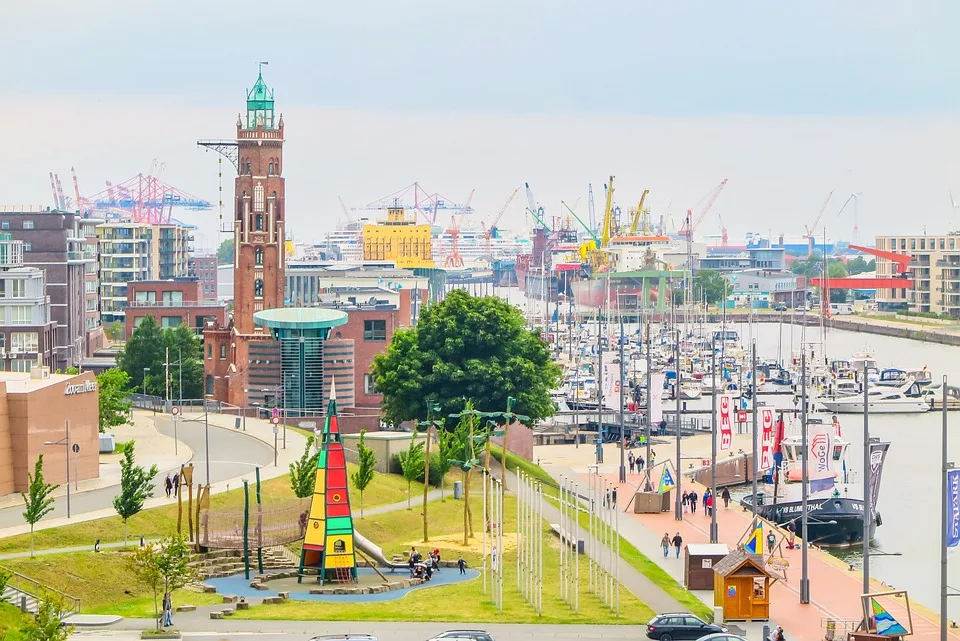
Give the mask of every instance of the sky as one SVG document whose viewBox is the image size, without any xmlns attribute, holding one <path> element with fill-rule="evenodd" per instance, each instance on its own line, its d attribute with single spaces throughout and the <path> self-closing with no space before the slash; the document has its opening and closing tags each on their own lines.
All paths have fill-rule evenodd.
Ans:
<svg viewBox="0 0 960 641">
<path fill-rule="evenodd" d="M 285 163 L 288 225 L 298 240 L 313 241 L 346 219 L 337 199 L 359 208 L 415 181 L 453 201 L 464 201 L 475 188 L 473 225 L 492 220 L 515 187 L 527 182 L 550 216 L 561 215 L 561 199 L 585 216 L 587 185 L 592 183 L 600 209 L 603 185 L 614 174 L 617 202 L 628 209 L 647 188 L 651 210 L 679 222 L 687 208 L 697 209 L 722 178 L 730 181 L 698 232 L 715 235 L 724 224 L 733 240 L 750 231 L 797 238 L 816 216 L 829 192 L 835 192 L 820 223 L 831 237 L 850 238 L 856 222 L 861 241 L 886 233 L 937 233 L 960 228 L 950 201 L 951 190 L 960 200 L 960 46 L 956 37 L 960 3 L 939 0 L 772 3 L 768 1 L 602 2 L 491 0 L 475 3 L 424 0 L 354 1 L 347 3 L 230 1 L 140 3 L 54 0 L 44 3 L 9 3 L 0 26 L 0 70 L 4 76 L 0 134 L 9 147 L 0 177 L 0 205 L 51 204 L 49 171 L 68 183 L 72 166 L 86 195 L 149 169 L 154 158 L 163 163 L 163 180 L 217 203 L 218 165 L 214 154 L 195 147 L 199 138 L 229 138 L 260 61 L 286 123 Z M 217 244 L 217 207 L 210 213 L 185 212 L 179 217 L 200 227 L 201 244 Z M 523 225 L 523 197 L 509 207 L 500 226 Z M 233 180 L 225 171 L 224 193 L 229 204 Z M 853 204 L 837 214 L 852 192 L 860 194 Z"/>
</svg>

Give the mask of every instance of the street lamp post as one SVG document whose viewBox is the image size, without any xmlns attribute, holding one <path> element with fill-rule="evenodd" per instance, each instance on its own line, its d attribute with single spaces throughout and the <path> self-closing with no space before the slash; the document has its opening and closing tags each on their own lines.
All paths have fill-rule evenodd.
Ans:
<svg viewBox="0 0 960 641">
<path fill-rule="evenodd" d="M 146 392 L 147 374 L 150 370 L 150 367 L 144 367 L 143 370 L 144 375 L 143 376 L 143 396 L 146 396 Z"/>
<path fill-rule="evenodd" d="M 65 438 L 55 442 L 47 441 L 43 444 L 47 446 L 64 444 L 65 448 L 66 474 L 66 515 L 69 520 L 71 513 L 70 478 L 70 454 L 71 448 L 69 436 L 69 420 L 65 420 Z"/>
<path fill-rule="evenodd" d="M 800 604 L 810 604 L 810 590 L 808 566 L 808 480 L 809 476 L 808 467 L 807 410 L 807 391 L 806 386 L 807 378 L 805 349 L 801 349 L 801 446 L 804 454 L 801 459 L 802 473 L 801 535 L 802 539 L 802 565 L 800 587 Z"/>
<path fill-rule="evenodd" d="M 281 384 L 273 388 L 264 388 L 260 391 L 265 392 L 273 392 L 280 396 L 280 418 L 283 428 L 282 449 L 286 449 L 286 436 L 285 393 L 285 385 Z M 274 400 L 274 407 L 276 407 L 276 397 Z"/>
<path fill-rule="evenodd" d="M 621 313 L 620 320 L 620 347 L 619 351 L 620 359 L 620 375 L 619 386 L 620 388 L 619 401 L 620 453 L 619 482 L 626 483 L 625 447 L 624 400 L 624 373 L 625 369 L 624 348 L 625 337 L 623 316 Z"/>
<path fill-rule="evenodd" d="M 208 417 L 209 409 L 206 398 L 214 396 L 212 395 L 204 395 L 204 414 L 205 432 L 204 436 L 205 444 L 205 462 L 206 484 L 208 488 L 210 485 L 210 468 L 209 445 L 209 424 Z"/>
</svg>

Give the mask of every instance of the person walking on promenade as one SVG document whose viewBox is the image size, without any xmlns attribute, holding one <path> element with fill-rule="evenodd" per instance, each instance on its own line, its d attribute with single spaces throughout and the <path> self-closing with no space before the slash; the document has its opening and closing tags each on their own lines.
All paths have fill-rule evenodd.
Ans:
<svg viewBox="0 0 960 641">
<path fill-rule="evenodd" d="M 708 488 L 704 493 L 702 499 L 703 506 L 704 512 L 706 512 L 708 499 L 710 496 L 710 491 Z"/>
<path fill-rule="evenodd" d="M 173 496 L 175 499 L 178 495 L 180 482 L 181 478 L 179 472 L 176 472 L 172 478 L 173 490 Z"/>
<path fill-rule="evenodd" d="M 681 499 L 682 510 L 685 514 L 688 511 L 689 495 L 685 490 L 682 494 Z"/>
<path fill-rule="evenodd" d="M 663 552 L 664 558 L 668 557 L 670 545 L 671 545 L 671 541 L 668 533 L 665 533 L 661 541 L 661 545 Z"/>
<path fill-rule="evenodd" d="M 688 500 L 690 505 L 690 509 L 692 513 L 696 513 L 697 502 L 699 497 L 695 491 L 691 491 L 688 495 Z"/>
<path fill-rule="evenodd" d="M 635 458 L 632 450 L 628 455 L 628 460 L 629 472 L 631 475 L 634 473 L 635 465 Z"/>
<path fill-rule="evenodd" d="M 173 482 L 171 477 L 169 473 L 165 477 L 164 485 L 165 493 L 168 498 L 171 497 L 172 490 L 173 486 Z"/>
<path fill-rule="evenodd" d="M 711 492 L 707 497 L 705 505 L 705 509 L 707 516 L 713 516 L 714 502 L 714 497 Z"/>
<path fill-rule="evenodd" d="M 173 625 L 172 618 L 172 600 L 170 592 L 165 592 L 162 603 L 162 627 L 170 627 Z"/>
<path fill-rule="evenodd" d="M 673 536 L 672 542 L 674 546 L 676 554 L 676 558 L 679 558 L 682 544 L 683 540 L 678 531 L 674 537 Z"/>
<path fill-rule="evenodd" d="M 645 464 L 645 460 L 642 456 L 638 456 L 636 460 L 636 464 L 637 470 L 638 473 L 642 473 L 644 469 Z"/>
<path fill-rule="evenodd" d="M 731 499 L 731 496 L 728 488 L 724 487 L 721 493 L 721 499 L 723 500 L 725 509 L 729 509 L 729 503 Z"/>
<path fill-rule="evenodd" d="M 462 556 L 463 555 L 459 555 L 457 562 L 457 566 L 461 575 L 466 574 L 465 569 L 466 571 L 466 563 Z"/>
<path fill-rule="evenodd" d="M 617 507 L 617 488 L 615 485 L 612 490 L 612 497 L 611 495 L 612 502 L 611 507 Z"/>
</svg>

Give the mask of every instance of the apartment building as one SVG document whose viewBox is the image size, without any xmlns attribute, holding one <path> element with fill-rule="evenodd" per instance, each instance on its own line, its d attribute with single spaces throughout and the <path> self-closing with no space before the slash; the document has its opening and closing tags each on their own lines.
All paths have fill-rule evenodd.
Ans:
<svg viewBox="0 0 960 641">
<path fill-rule="evenodd" d="M 88 306 L 86 291 L 91 272 L 96 273 L 96 251 L 89 239 L 89 226 L 99 223 L 98 219 L 87 218 L 80 214 L 36 206 L 0 208 L 0 232 L 10 234 L 11 238 L 22 242 L 24 267 L 34 267 L 44 271 L 46 292 L 50 300 L 50 319 L 55 322 L 56 328 L 51 369 L 62 370 L 79 365 L 84 355 L 90 352 L 87 343 L 91 335 L 97 340 L 97 323 L 91 321 L 92 333 L 88 329 L 88 320 L 99 313 Z"/>
<path fill-rule="evenodd" d="M 0 367 L 3 371 L 30 372 L 36 367 L 51 367 L 54 363 L 54 350 L 56 339 L 56 324 L 50 317 L 50 301 L 46 292 L 45 271 L 38 268 L 23 266 L 23 241 L 14 241 L 9 233 L 0 233 Z"/>
<path fill-rule="evenodd" d="M 188 276 L 199 280 L 202 285 L 202 294 L 203 298 L 212 299 L 217 299 L 218 275 L 218 264 L 216 255 L 193 255 L 188 260 Z"/>
<path fill-rule="evenodd" d="M 929 312 L 960 317 L 960 233 L 954 232 L 943 235 L 876 236 L 876 246 L 878 250 L 893 252 L 910 256 L 909 277 L 904 279 L 904 288 L 876 290 L 878 309 L 893 310 L 900 309 L 915 312 Z M 898 264 L 888 259 L 878 256 L 876 264 L 878 278 L 892 278 L 898 276 Z"/>
<path fill-rule="evenodd" d="M 134 281 L 175 279 L 188 276 L 189 243 L 193 240 L 193 228 L 179 225 L 156 225 L 123 221 L 103 223 L 97 226 L 100 267 L 100 307 L 103 324 L 117 322 L 124 323 L 127 304 L 127 284 Z"/>
<path fill-rule="evenodd" d="M 128 339 L 145 316 L 153 316 L 161 328 L 173 328 L 186 324 L 197 333 L 201 333 L 207 322 L 214 322 L 217 326 L 226 324 L 226 307 L 215 299 L 203 297 L 203 283 L 197 279 L 188 277 L 175 279 L 134 281 L 130 282 L 127 287 L 127 298 L 125 314 L 125 334 Z"/>
</svg>

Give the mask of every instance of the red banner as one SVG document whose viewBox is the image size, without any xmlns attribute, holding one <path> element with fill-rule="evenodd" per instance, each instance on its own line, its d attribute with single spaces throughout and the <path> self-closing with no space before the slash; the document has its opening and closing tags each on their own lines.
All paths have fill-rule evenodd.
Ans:
<svg viewBox="0 0 960 641">
<path fill-rule="evenodd" d="M 723 451 L 731 448 L 732 444 L 732 422 L 733 402 L 732 396 L 728 395 L 720 395 L 718 401 L 718 418 L 717 423 L 719 427 L 719 450 Z"/>
<path fill-rule="evenodd" d="M 774 413 L 772 409 L 761 409 L 761 435 L 760 464 L 759 469 L 761 473 L 765 473 L 773 467 L 774 442 Z"/>
</svg>

